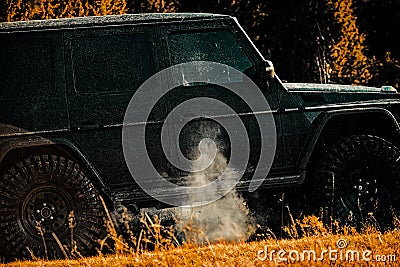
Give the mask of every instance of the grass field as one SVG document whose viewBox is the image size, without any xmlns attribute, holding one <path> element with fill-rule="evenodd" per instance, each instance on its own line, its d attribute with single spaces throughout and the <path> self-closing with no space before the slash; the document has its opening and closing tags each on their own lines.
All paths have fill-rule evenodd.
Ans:
<svg viewBox="0 0 400 267">
<path fill-rule="evenodd" d="M 34 261 L 20 261 L 0 266 L 141 266 L 274 266 L 279 265 L 302 266 L 400 266 L 400 229 L 397 224 L 393 230 L 382 233 L 372 227 L 367 227 L 359 232 L 352 228 L 342 228 L 334 233 L 323 226 L 316 217 L 310 216 L 284 230 L 291 238 L 282 239 L 268 238 L 259 241 L 249 242 L 223 242 L 201 245 L 188 244 L 180 247 L 168 246 L 160 246 L 154 251 L 141 250 L 136 252 L 125 253 L 121 252 L 111 255 L 71 260 L 49 261 L 38 260 Z"/>
<path fill-rule="evenodd" d="M 384 234 L 380 234 L 375 232 L 351 235 L 334 235 L 307 237 L 294 240 L 269 240 L 247 243 L 220 243 L 203 246 L 190 246 L 155 252 L 145 252 L 135 255 L 115 255 L 103 257 L 86 258 L 77 260 L 14 262 L 6 266 L 134 266 L 273 266 L 280 263 L 295 266 L 325 266 L 329 265 L 344 266 L 400 266 L 400 232 L 396 230 Z M 271 254 L 272 250 L 286 250 L 285 254 L 281 255 L 282 261 L 278 259 L 278 252 Z M 316 258 L 309 254 L 302 254 L 306 250 L 315 250 Z M 347 242 L 347 246 L 342 249 L 338 249 L 338 242 Z M 267 259 L 265 259 L 265 246 L 268 246 L 268 252 Z M 331 256 L 328 251 L 322 255 L 322 251 L 331 249 Z M 386 262 L 376 262 L 381 260 Z"/>
</svg>

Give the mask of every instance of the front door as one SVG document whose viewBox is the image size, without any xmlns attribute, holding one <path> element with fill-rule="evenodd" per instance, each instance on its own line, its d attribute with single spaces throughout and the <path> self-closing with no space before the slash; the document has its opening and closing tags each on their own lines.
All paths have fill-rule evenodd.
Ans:
<svg viewBox="0 0 400 267">
<path fill-rule="evenodd" d="M 191 160 L 194 171 L 204 170 L 198 177 L 203 180 L 205 173 L 207 181 L 199 181 L 204 184 L 218 178 L 226 165 L 232 158 L 232 146 L 243 146 L 243 150 L 239 153 L 246 153 L 244 144 L 247 136 L 249 140 L 249 160 L 245 168 L 244 179 L 250 179 L 254 174 L 259 161 L 261 150 L 261 134 L 259 125 L 252 109 L 242 97 L 223 87 L 225 79 L 229 85 L 241 84 L 244 78 L 241 71 L 252 78 L 252 72 L 260 58 L 249 52 L 253 49 L 240 31 L 217 23 L 206 28 L 202 25 L 184 24 L 167 26 L 163 28 L 164 53 L 169 60 L 164 67 L 168 67 L 178 64 L 199 61 L 204 61 L 220 63 L 236 69 L 237 71 L 228 68 L 217 73 L 213 73 L 208 79 L 212 81 L 218 81 L 219 85 L 208 83 L 185 84 L 182 80 L 183 85 L 170 92 L 169 113 L 178 107 L 182 112 L 175 112 L 172 125 L 176 129 L 171 129 L 171 145 L 176 147 L 176 153 L 182 152 L 184 158 L 178 157 L 181 161 Z M 240 136 L 232 144 L 231 139 L 237 130 L 230 131 L 223 124 L 230 126 L 233 122 L 232 117 L 237 115 L 242 122 L 247 132 Z M 277 95 L 266 92 L 262 92 L 269 103 L 272 109 L 278 109 Z M 189 179 L 193 179 L 193 174 L 187 164 L 180 162 L 182 176 L 189 175 Z M 201 157 L 202 153 L 209 154 L 203 159 L 215 161 L 205 170 L 206 163 L 198 162 Z M 214 157 L 213 145 L 204 144 L 204 140 L 213 140 L 217 147 L 218 155 Z M 210 118 L 208 114 L 198 115 L 205 108 L 216 114 L 215 118 Z M 277 112 L 273 112 L 276 127 L 281 127 Z M 176 73 L 172 79 L 186 79 L 182 73 Z M 261 116 L 261 120 L 265 119 L 272 114 L 267 112 Z M 279 167 L 280 161 L 276 158 L 273 169 Z M 185 102 L 190 104 L 185 109 L 180 108 Z M 280 145 L 281 140 L 278 136 L 276 145 Z M 202 67 L 200 63 L 197 69 L 201 73 Z M 190 108 L 191 103 L 196 103 L 196 99 L 200 101 Z M 247 88 L 242 88 L 245 97 Z M 203 151 L 200 145 L 203 139 Z M 183 127 L 182 121 L 187 122 Z M 230 109 L 222 106 L 227 105 Z M 277 130 L 278 135 L 282 132 Z M 195 185 L 200 185 L 195 181 Z M 217 108 L 219 104 L 221 108 Z"/>
</svg>

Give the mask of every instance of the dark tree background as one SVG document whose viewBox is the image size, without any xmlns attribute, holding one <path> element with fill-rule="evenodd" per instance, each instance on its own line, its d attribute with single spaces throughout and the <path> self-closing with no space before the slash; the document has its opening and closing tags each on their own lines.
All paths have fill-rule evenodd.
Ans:
<svg viewBox="0 0 400 267">
<path fill-rule="evenodd" d="M 381 69 L 381 74 L 378 74 L 372 82 L 379 85 L 385 84 L 396 85 L 397 89 L 400 89 L 400 34 L 400 0 L 387 0 L 383 1 L 375 0 L 354 0 L 355 10 L 359 18 L 358 20 L 361 31 L 367 33 L 366 42 L 368 48 L 367 52 L 369 56 L 375 56 L 382 61 L 383 61 L 388 52 L 391 52 L 392 58 L 397 59 L 397 62 L 387 62 Z"/>
<path fill-rule="evenodd" d="M 234 6 L 230 0 L 209 1 L 191 0 L 181 0 L 179 10 L 185 12 L 207 12 L 228 14 L 237 17 L 265 57 L 273 61 L 278 73 L 282 79 L 295 82 L 326 82 L 320 75 L 317 61 L 329 60 L 329 55 L 331 46 L 338 34 L 338 26 L 333 16 L 333 12 L 328 7 L 328 0 L 267 0 L 235 1 Z M 399 88 L 400 82 L 400 63 L 396 60 L 400 59 L 400 36 L 399 32 L 400 22 L 400 0 L 354 0 L 352 6 L 360 33 L 365 34 L 365 53 L 371 60 L 375 56 L 375 62 L 371 62 L 370 68 L 373 75 L 372 79 L 363 83 L 372 86 L 392 85 Z M 341 82 L 331 78 L 328 82 Z M 385 58 L 390 52 L 390 59 Z"/>
<path fill-rule="evenodd" d="M 239 0 L 215 0 L 211 1 L 197 0 L 70 0 L 66 2 L 55 0 L 3 0 L 0 4 L 0 19 L 4 21 L 27 19 L 40 19 L 52 17 L 66 17 L 88 15 L 97 15 L 150 12 L 203 12 L 227 14 L 237 17 L 239 21 L 265 57 L 272 60 L 281 79 L 292 82 L 350 83 L 375 86 L 392 85 L 400 89 L 400 36 L 399 32 L 400 20 L 400 0 Z M 356 24 L 356 28 L 350 26 Z"/>
</svg>

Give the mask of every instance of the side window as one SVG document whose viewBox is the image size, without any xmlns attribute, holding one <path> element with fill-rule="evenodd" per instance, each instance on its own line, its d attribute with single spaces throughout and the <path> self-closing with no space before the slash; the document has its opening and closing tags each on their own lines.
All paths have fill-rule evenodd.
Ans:
<svg viewBox="0 0 400 267">
<path fill-rule="evenodd" d="M 0 35 L 0 99 L 7 100 L 20 100 L 41 97 L 51 95 L 54 91 L 54 73 L 53 69 L 54 55 L 54 51 L 51 39 L 25 38 L 14 38 L 10 36 L 4 37 Z"/>
<path fill-rule="evenodd" d="M 244 71 L 252 66 L 252 63 L 245 53 L 232 32 L 225 30 L 215 30 L 211 31 L 187 32 L 174 32 L 169 35 L 169 44 L 171 59 L 173 65 L 192 61 L 210 61 L 225 64 L 234 68 L 240 71 Z"/>
<path fill-rule="evenodd" d="M 85 94 L 108 93 L 114 93 L 130 91 L 134 91 L 148 78 L 152 75 L 154 66 L 150 42 L 144 33 L 138 33 L 134 34 L 101 35 L 80 37 L 72 41 L 73 65 L 73 70 L 75 81 L 75 90 L 80 93 Z"/>
</svg>

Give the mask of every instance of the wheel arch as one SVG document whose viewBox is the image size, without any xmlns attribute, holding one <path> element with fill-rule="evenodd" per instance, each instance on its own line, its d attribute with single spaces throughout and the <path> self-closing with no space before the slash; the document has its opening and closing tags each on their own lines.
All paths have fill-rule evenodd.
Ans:
<svg viewBox="0 0 400 267">
<path fill-rule="evenodd" d="M 325 145 L 334 141 L 340 136 L 352 134 L 370 134 L 379 136 L 386 139 L 399 147 L 400 141 L 400 127 L 394 116 L 389 110 L 382 108 L 361 108 L 359 109 L 335 110 L 321 113 L 314 121 L 306 141 L 299 164 L 299 168 L 302 173 L 302 182 L 304 182 L 308 173 L 312 172 L 316 160 L 321 153 L 323 153 Z"/>
<path fill-rule="evenodd" d="M 14 140 L 4 143 L 0 147 L 0 173 L 2 173 L 8 169 L 11 165 L 24 158 L 30 155 L 43 153 L 49 154 L 53 153 L 62 156 L 70 157 L 82 164 L 91 174 L 93 178 L 92 181 L 99 190 L 104 193 L 108 199 L 110 195 L 106 192 L 108 187 L 95 167 L 84 153 L 81 152 L 79 148 L 69 141 L 64 139 L 53 139 L 51 140 L 40 137 L 30 137 L 32 138 Z"/>
</svg>

